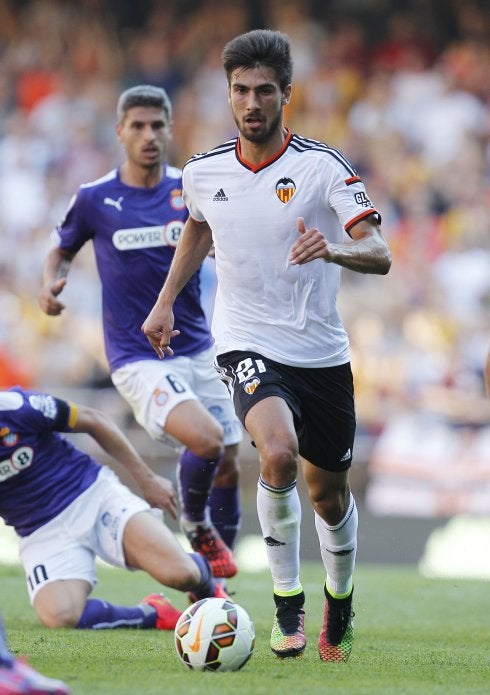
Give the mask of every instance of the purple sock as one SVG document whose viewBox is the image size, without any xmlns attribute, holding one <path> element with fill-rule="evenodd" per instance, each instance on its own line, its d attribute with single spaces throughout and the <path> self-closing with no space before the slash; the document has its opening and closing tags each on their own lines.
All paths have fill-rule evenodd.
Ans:
<svg viewBox="0 0 490 695">
<path fill-rule="evenodd" d="M 190 450 L 186 449 L 180 456 L 178 467 L 179 490 L 181 498 L 181 504 L 185 517 L 190 521 L 198 522 L 204 520 L 206 507 L 209 494 L 220 458 L 210 460 L 199 457 L 192 453 Z"/>
<path fill-rule="evenodd" d="M 188 553 L 198 566 L 201 572 L 201 581 L 198 587 L 191 592 L 198 600 L 200 599 L 214 596 L 215 589 L 215 585 L 209 564 L 205 557 L 202 556 L 197 553 Z"/>
<path fill-rule="evenodd" d="M 213 488 L 210 495 L 209 502 L 211 520 L 214 525 L 229 548 L 233 549 L 237 533 L 239 528 L 241 515 L 238 486 L 229 488 Z"/>
<path fill-rule="evenodd" d="M 126 628 L 134 627 L 141 628 L 151 628 L 155 627 L 157 616 L 156 610 L 148 605 L 141 605 L 129 607 L 120 606 L 116 606 L 100 599 L 88 599 L 83 612 L 76 627 L 80 629 L 103 629 Z"/>
</svg>

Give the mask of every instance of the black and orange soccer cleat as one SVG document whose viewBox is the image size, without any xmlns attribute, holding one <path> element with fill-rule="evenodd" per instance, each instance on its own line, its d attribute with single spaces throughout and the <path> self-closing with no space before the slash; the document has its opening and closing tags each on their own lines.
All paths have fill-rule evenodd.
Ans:
<svg viewBox="0 0 490 695">
<path fill-rule="evenodd" d="M 341 599 L 337 599 L 331 596 L 325 587 L 324 591 L 326 596 L 323 625 L 318 640 L 318 649 L 321 660 L 327 662 L 334 662 L 347 661 L 352 650 L 354 635 L 354 627 L 353 622 L 354 614 L 352 610 L 352 601 L 353 591 L 348 597 Z"/>
</svg>

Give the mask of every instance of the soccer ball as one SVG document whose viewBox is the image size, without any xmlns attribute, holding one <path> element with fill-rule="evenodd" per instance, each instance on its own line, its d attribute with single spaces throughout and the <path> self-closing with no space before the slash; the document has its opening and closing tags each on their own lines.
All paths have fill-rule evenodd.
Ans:
<svg viewBox="0 0 490 695">
<path fill-rule="evenodd" d="M 255 640 L 255 632 L 253 624 L 247 612 L 239 605 L 228 599 L 218 598 L 206 598 L 192 604 L 182 613 L 175 627 L 175 644 L 177 653 L 181 661 L 191 669 L 199 671 L 235 671 L 243 667 L 253 653 Z"/>
</svg>

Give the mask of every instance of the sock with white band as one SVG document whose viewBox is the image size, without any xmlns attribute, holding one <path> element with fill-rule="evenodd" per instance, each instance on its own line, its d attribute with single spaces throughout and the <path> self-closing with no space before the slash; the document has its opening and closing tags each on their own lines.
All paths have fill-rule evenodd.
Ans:
<svg viewBox="0 0 490 695">
<path fill-rule="evenodd" d="M 330 594 L 337 598 L 344 598 L 350 594 L 352 587 L 352 580 L 355 564 L 357 544 L 358 513 L 354 498 L 351 493 L 349 506 L 346 514 L 340 523 L 334 526 L 329 526 L 315 511 L 315 524 L 319 539 L 321 554 L 327 576 L 326 585 Z"/>
<path fill-rule="evenodd" d="M 299 550 L 300 542 L 301 506 L 295 482 L 284 488 L 275 488 L 269 485 L 260 477 L 257 488 L 257 508 L 259 521 L 266 546 L 267 556 L 276 594 L 286 596 L 301 592 Z"/>
</svg>

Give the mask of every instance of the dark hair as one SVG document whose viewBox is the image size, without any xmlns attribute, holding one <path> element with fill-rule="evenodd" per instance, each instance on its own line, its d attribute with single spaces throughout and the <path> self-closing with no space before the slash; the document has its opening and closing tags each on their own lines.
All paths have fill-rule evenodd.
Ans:
<svg viewBox="0 0 490 695">
<path fill-rule="evenodd" d="M 140 106 L 147 107 L 152 107 L 162 109 L 166 115 L 169 122 L 172 118 L 172 106 L 169 98 L 164 89 L 150 85 L 140 85 L 128 89 L 121 94 L 118 100 L 117 107 L 117 122 L 120 123 L 126 115 L 129 109 Z"/>
<path fill-rule="evenodd" d="M 292 61 L 290 53 L 290 45 L 288 36 L 282 32 L 262 29 L 256 29 L 240 35 L 228 42 L 222 52 L 222 61 L 229 83 L 232 73 L 238 68 L 250 69 L 261 65 L 271 68 L 275 71 L 281 90 L 291 83 L 292 77 Z"/>
</svg>

